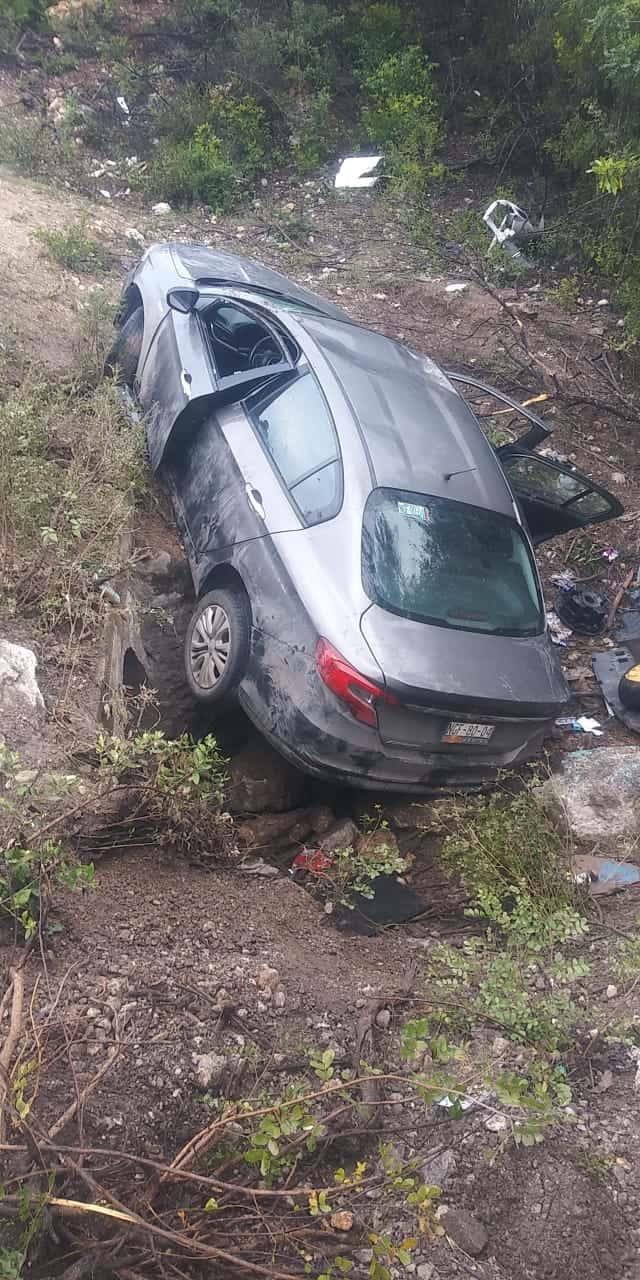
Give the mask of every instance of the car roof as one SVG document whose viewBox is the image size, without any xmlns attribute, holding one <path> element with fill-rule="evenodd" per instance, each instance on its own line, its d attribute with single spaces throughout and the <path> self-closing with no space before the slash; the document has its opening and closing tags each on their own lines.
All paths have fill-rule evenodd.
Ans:
<svg viewBox="0 0 640 1280">
<path fill-rule="evenodd" d="M 298 313 L 296 319 L 320 350 L 335 375 L 357 421 L 379 487 L 401 488 L 460 501 L 514 516 L 514 501 L 498 460 L 468 406 L 439 367 L 428 358 L 374 331 L 328 318 Z"/>
<path fill-rule="evenodd" d="M 171 242 L 165 247 L 169 250 L 178 278 L 197 284 L 227 284 L 273 291 L 301 304 L 318 308 L 324 313 L 344 320 L 348 319 L 345 313 L 328 300 L 297 284 L 279 272 L 248 257 L 234 254 L 200 245 Z"/>
</svg>

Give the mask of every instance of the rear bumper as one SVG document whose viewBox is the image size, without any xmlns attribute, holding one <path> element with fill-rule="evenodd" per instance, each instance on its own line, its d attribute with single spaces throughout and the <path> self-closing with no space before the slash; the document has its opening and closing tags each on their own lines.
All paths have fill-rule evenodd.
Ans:
<svg viewBox="0 0 640 1280">
<path fill-rule="evenodd" d="M 296 662 L 288 664 L 287 679 L 271 683 L 267 696 L 264 681 L 248 676 L 239 689 L 240 702 L 257 729 L 289 761 L 309 775 L 356 788 L 411 794 L 436 794 L 441 791 L 479 789 L 493 783 L 501 770 L 511 768 L 539 754 L 553 724 L 554 717 L 534 718 L 509 717 L 509 746 L 501 750 L 467 745 L 447 746 L 440 750 L 425 742 L 420 746 L 384 743 L 378 731 L 356 721 L 305 664 L 302 671 Z"/>
</svg>

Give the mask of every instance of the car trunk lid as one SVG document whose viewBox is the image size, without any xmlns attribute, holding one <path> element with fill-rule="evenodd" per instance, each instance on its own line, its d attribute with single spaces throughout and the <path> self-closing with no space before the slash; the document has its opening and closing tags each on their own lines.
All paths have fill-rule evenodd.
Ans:
<svg viewBox="0 0 640 1280">
<path fill-rule="evenodd" d="M 386 689 L 397 697 L 397 704 L 381 703 L 378 708 L 379 733 L 384 743 L 409 745 L 419 750 L 488 755 L 517 753 L 521 746 L 564 708 L 568 694 L 564 678 L 545 635 L 518 638 L 469 632 L 412 621 L 371 604 L 361 618 L 361 631 L 385 678 Z"/>
</svg>

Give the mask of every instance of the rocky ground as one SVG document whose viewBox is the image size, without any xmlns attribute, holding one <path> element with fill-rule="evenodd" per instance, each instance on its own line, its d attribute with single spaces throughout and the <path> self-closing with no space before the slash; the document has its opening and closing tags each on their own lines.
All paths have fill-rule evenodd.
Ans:
<svg viewBox="0 0 640 1280">
<path fill-rule="evenodd" d="M 304 1072 L 309 1053 L 332 1049 L 337 1063 L 352 1063 L 364 1012 L 372 1012 L 372 1053 L 379 1064 L 395 1063 L 408 992 L 419 998 L 425 956 L 438 941 L 459 941 L 475 928 L 464 914 L 465 892 L 442 874 L 429 805 L 385 804 L 391 835 L 414 858 L 408 878 L 426 902 L 423 918 L 368 938 L 338 928 L 319 902 L 288 875 L 292 855 L 309 838 L 316 843 L 377 801 L 311 786 L 284 768 L 235 719 L 219 729 L 231 758 L 232 803 L 248 865 L 227 869 L 191 864 L 143 841 L 96 855 L 96 886 L 90 893 L 57 895 L 55 919 L 60 928 L 28 959 L 26 1007 L 41 1039 L 37 1123 L 50 1130 L 77 1104 L 60 1133 L 70 1143 L 168 1160 L 208 1119 L 211 1095 L 255 1098 Z M 550 578 L 567 565 L 612 596 L 640 557 L 637 516 L 638 472 L 635 430 L 623 369 L 603 351 L 617 320 L 593 298 L 568 317 L 536 280 L 518 288 L 490 289 L 455 262 L 434 272 L 427 253 L 410 244 L 397 207 L 367 192 L 338 199 L 327 182 L 269 183 L 260 200 L 233 219 L 150 211 L 130 198 L 90 200 L 2 173 L 0 180 L 0 237 L 9 247 L 0 300 L 9 322 L 1 340 L 14 383 L 38 364 L 60 372 L 76 360 L 83 309 L 96 292 L 112 299 L 142 240 L 192 238 L 260 257 L 339 301 L 355 318 L 401 338 L 449 366 L 483 372 L 522 395 L 546 394 L 540 410 L 555 427 L 553 447 L 616 492 L 628 514 L 584 543 L 555 542 L 540 558 L 551 605 L 557 592 Z M 563 1061 L 574 1095 L 564 1123 L 539 1146 L 515 1148 L 481 1101 L 455 1118 L 433 1104 L 419 1121 L 401 1110 L 382 1127 L 403 1158 L 416 1159 L 426 1181 L 441 1186 L 445 1235 L 424 1233 L 406 1267 L 421 1280 L 470 1275 L 489 1280 L 633 1280 L 640 1275 L 638 1116 L 634 1045 L 609 1044 L 601 1028 Z M 202 733 L 180 677 L 180 639 L 189 607 L 188 576 L 161 496 L 132 532 L 139 565 L 113 582 L 117 593 L 127 592 L 135 623 L 105 611 L 108 661 L 133 649 L 158 695 L 163 726 Z M 551 747 L 560 772 L 563 753 L 585 749 L 594 753 L 575 820 L 587 851 L 634 854 L 638 827 L 635 739 L 607 714 L 590 672 L 589 653 L 604 642 L 572 639 L 563 654 L 578 713 L 594 714 L 604 725 L 603 737 L 563 732 Z M 59 652 L 23 617 L 3 624 L 2 636 L 34 649 L 45 707 L 25 712 L 32 738 L 17 744 L 38 763 L 70 753 L 69 726 L 99 718 L 104 654 L 90 654 L 84 679 L 58 716 Z M 606 967 L 611 941 L 632 933 L 638 905 L 637 889 L 598 901 L 589 946 L 594 964 L 585 1016 L 605 1004 L 610 1023 L 637 1012 L 636 981 L 615 985 Z M 63 227 L 78 219 L 103 243 L 113 266 L 99 277 L 62 270 L 32 238 L 37 227 Z M 365 1221 L 381 1232 L 414 1234 L 396 1198 L 372 1188 L 366 1213 L 357 1214 L 343 1249 L 363 1276 L 371 1264 Z M 498 1027 L 477 1027 L 469 1048 L 471 1060 L 519 1064 Z M 607 792 L 601 784 L 619 747 L 632 749 Z M 8 1035 L 9 1007 L 0 1006 L 0 1033 Z M 1 963 L 8 968 L 15 954 L 7 943 Z M 466 289 L 446 293 L 452 280 Z"/>
</svg>

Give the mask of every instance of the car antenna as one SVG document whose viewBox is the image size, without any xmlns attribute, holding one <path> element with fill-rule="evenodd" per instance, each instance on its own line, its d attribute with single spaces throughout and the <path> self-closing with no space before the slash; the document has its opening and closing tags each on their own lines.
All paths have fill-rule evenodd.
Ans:
<svg viewBox="0 0 640 1280">
<path fill-rule="evenodd" d="M 475 471 L 478 468 L 474 466 L 469 468 L 463 469 L 449 473 L 445 473 L 443 477 L 445 482 L 449 482 L 452 478 Z"/>
</svg>

